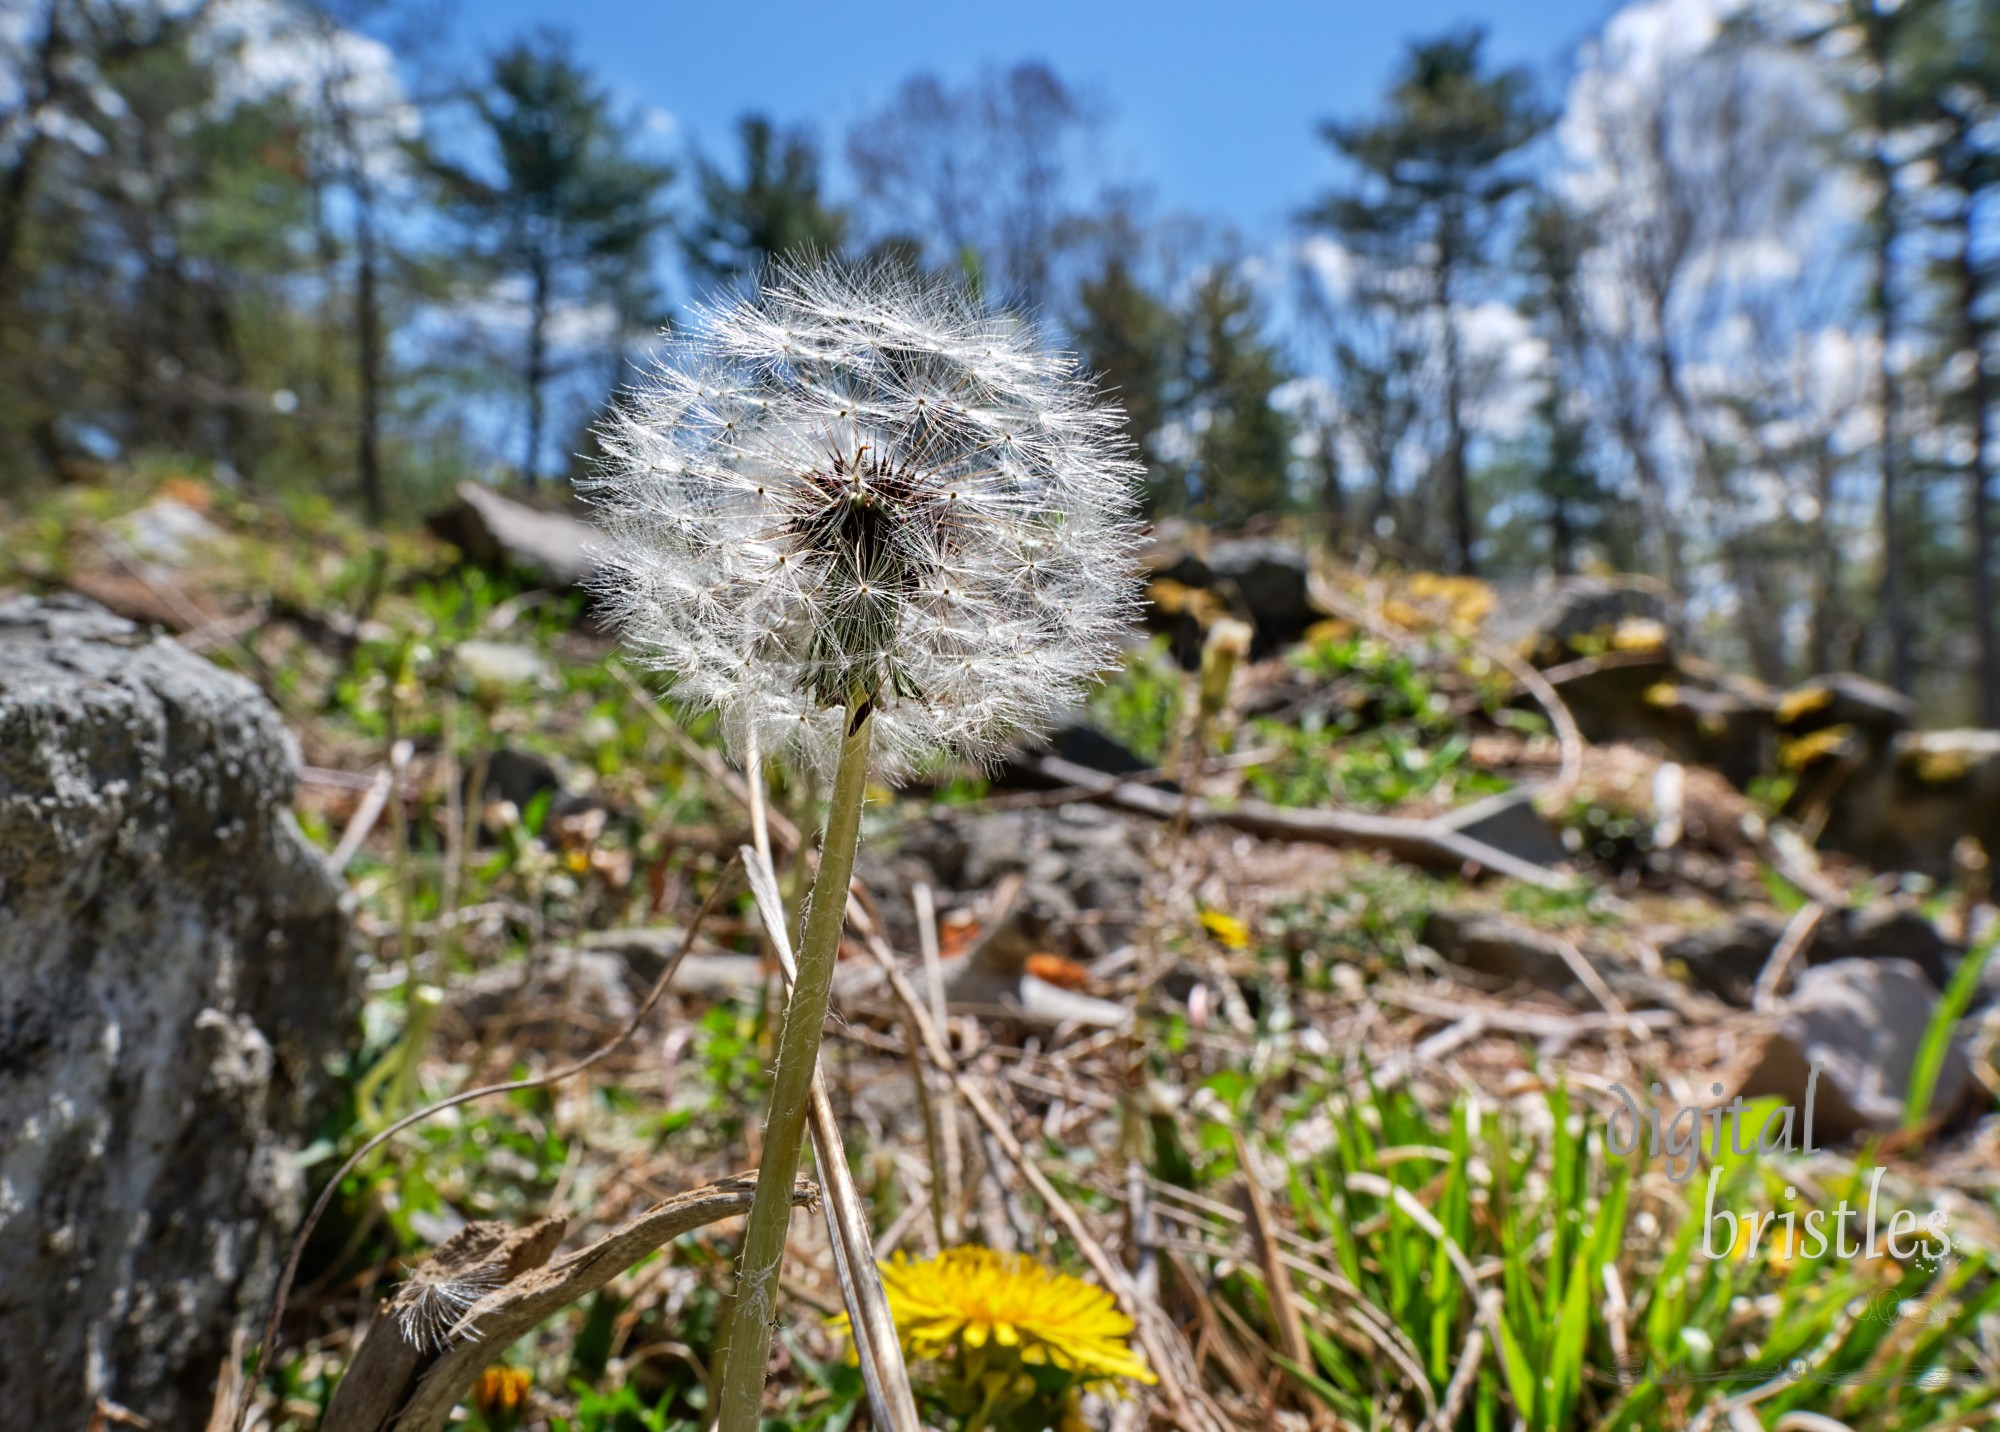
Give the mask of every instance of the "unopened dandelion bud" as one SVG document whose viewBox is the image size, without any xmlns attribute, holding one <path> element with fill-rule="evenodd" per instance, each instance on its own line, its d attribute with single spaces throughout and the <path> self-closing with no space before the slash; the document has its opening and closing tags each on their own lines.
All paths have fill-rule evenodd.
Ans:
<svg viewBox="0 0 2000 1432">
<path fill-rule="evenodd" d="M 1215 719 L 1227 705 L 1234 674 L 1239 664 L 1248 656 L 1254 635 L 1253 629 L 1246 623 L 1232 618 L 1218 620 L 1209 630 L 1203 645 L 1198 695 L 1200 720 L 1205 723 Z"/>
</svg>

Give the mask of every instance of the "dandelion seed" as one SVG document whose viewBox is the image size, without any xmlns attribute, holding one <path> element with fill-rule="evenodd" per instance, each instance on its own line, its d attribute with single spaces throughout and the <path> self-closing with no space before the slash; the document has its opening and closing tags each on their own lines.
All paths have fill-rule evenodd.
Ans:
<svg viewBox="0 0 2000 1432">
<path fill-rule="evenodd" d="M 1113 658 L 1138 595 L 1130 575 L 1137 477 L 1115 409 L 1101 405 L 1068 356 L 1041 348 L 1024 322 L 987 312 L 950 285 L 874 269 L 824 267 L 780 269 L 761 291 L 704 310 L 603 437 L 609 461 L 583 488 L 600 509 L 611 549 L 598 581 L 632 645 L 675 680 L 681 698 L 721 712 L 725 735 L 739 756 L 751 743 L 825 769 L 839 746 L 842 712 L 857 697 L 874 702 L 876 767 L 890 776 L 937 755 L 988 760 L 1011 739 L 1058 716 Z"/>
<path fill-rule="evenodd" d="M 421 1351 L 442 1353 L 451 1346 L 454 1331 L 467 1311 L 505 1282 L 501 1267 L 489 1264 L 441 1275 L 420 1267 L 397 1292 L 397 1323 L 404 1340 Z"/>
</svg>

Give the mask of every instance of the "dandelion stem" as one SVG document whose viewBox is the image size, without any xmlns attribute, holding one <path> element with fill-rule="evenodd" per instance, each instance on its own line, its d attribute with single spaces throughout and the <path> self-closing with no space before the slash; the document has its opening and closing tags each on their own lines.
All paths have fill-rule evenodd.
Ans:
<svg viewBox="0 0 2000 1432">
<path fill-rule="evenodd" d="M 718 1402 L 719 1432 L 758 1432 L 768 1362 L 777 1289 L 791 1210 L 791 1191 L 800 1160 L 813 1078 L 826 1014 L 859 834 L 872 734 L 871 706 L 859 701 L 849 707 L 820 855 L 798 955 L 798 972 L 781 1030 L 757 1183 L 738 1270 L 737 1299 L 728 1332 Z"/>
</svg>

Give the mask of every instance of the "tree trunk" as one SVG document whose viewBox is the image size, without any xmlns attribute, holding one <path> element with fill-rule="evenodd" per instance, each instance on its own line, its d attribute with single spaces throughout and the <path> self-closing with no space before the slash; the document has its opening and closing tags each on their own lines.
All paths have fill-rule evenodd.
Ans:
<svg viewBox="0 0 2000 1432">
<path fill-rule="evenodd" d="M 1888 151 L 1889 99 L 1888 20 L 1880 7 L 1870 5 L 1866 42 L 1878 75 L 1874 89 L 1870 168 L 1877 190 L 1871 296 L 1877 326 L 1880 482 L 1879 524 L 1882 555 L 1880 586 L 1889 685 L 1907 695 L 1913 683 L 1899 510 L 1900 506 L 1897 420 L 1900 397 L 1890 350 L 1895 336 L 1894 252 L 1897 224 L 1894 165 Z"/>
<path fill-rule="evenodd" d="M 1712 446 L 1701 429 L 1691 401 L 1681 384 L 1673 358 L 1663 338 L 1654 348 L 1659 381 L 1679 424 L 1692 447 L 1697 479 L 1717 514 L 1718 540 L 1727 576 L 1737 600 L 1740 630 L 1755 673 L 1763 682 L 1781 686 L 1785 678 L 1783 651 L 1774 616 L 1776 604 L 1769 588 L 1768 571 L 1747 548 L 1740 533 L 1733 530 L 1734 515 L 1726 478 Z"/>
<path fill-rule="evenodd" d="M 1318 427 L 1318 450 L 1316 454 L 1320 491 L 1319 504 L 1325 542 L 1329 550 L 1337 549 L 1343 528 L 1346 524 L 1345 499 L 1341 478 L 1341 465 L 1337 448 L 1338 430 L 1332 421 L 1322 421 Z"/>
<path fill-rule="evenodd" d="M 1666 585 L 1676 600 L 1684 600 L 1687 594 L 1686 560 L 1679 526 L 1674 520 L 1659 467 L 1649 446 L 1647 437 L 1625 395 L 1621 392 L 1614 409 L 1614 426 L 1620 442 L 1632 464 L 1639 489 L 1641 511 L 1653 528 Z"/>
<path fill-rule="evenodd" d="M 378 255 L 373 213 L 373 192 L 362 167 L 363 157 L 356 153 L 354 190 L 357 267 L 355 310 L 360 407 L 357 440 L 357 470 L 364 506 L 371 523 L 379 527 L 385 519 L 386 505 L 380 461 L 382 340 L 378 284 Z"/>
<path fill-rule="evenodd" d="M 532 265 L 532 292 L 525 375 L 528 405 L 527 437 L 521 476 L 530 488 L 536 487 L 544 424 L 544 388 L 548 375 L 546 331 L 550 300 L 551 279 L 548 262 L 539 256 Z"/>
<path fill-rule="evenodd" d="M 1966 490 L 1969 540 L 1968 597 L 1978 653 L 1977 694 L 1978 720 L 1986 727 L 2000 727 L 2000 624 L 1996 624 L 1992 562 L 1991 504 L 1989 498 L 1988 430 L 1989 382 L 1985 367 L 1987 340 L 1986 323 L 1981 314 L 1982 284 L 1973 252 L 1977 202 L 1968 194 L 1961 212 L 1961 241 L 1956 261 L 1962 344 L 1974 361 L 1966 400 L 1973 441 Z"/>
<path fill-rule="evenodd" d="M 4 309 L 12 283 L 14 263 L 25 221 L 35 174 L 47 142 L 42 126 L 31 124 L 20 148 L 0 181 L 0 310 Z M 61 0 L 51 0 L 43 36 L 36 52 L 33 81 L 20 100 L 19 113 L 30 117 L 54 101 L 61 65 L 66 53 L 66 39 L 61 24 Z"/>
<path fill-rule="evenodd" d="M 1466 460 L 1467 438 L 1463 416 L 1463 379 L 1459 337 L 1451 305 L 1452 251 L 1449 242 L 1441 239 L 1439 257 L 1434 270 L 1433 293 L 1442 328 L 1447 436 L 1445 459 L 1445 477 L 1453 534 L 1453 572 L 1467 577 L 1476 573 L 1475 536 Z"/>
<path fill-rule="evenodd" d="M 1819 514 L 1813 578 L 1813 611 L 1808 633 L 1807 665 L 1813 673 L 1830 672 L 1840 663 L 1836 651 L 1837 634 L 1844 623 L 1841 588 L 1839 541 L 1832 527 L 1837 462 L 1827 443 L 1822 441 L 1814 454 L 1814 485 Z"/>
</svg>

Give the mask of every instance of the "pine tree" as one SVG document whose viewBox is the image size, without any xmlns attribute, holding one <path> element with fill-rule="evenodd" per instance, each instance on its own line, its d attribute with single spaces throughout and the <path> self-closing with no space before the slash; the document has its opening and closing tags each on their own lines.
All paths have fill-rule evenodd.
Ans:
<svg viewBox="0 0 2000 1432">
<path fill-rule="evenodd" d="M 1199 278 L 1183 319 L 1179 415 L 1192 442 L 1180 470 L 1188 510 L 1207 521 L 1237 525 L 1255 516 L 1280 512 L 1289 505 L 1288 468 L 1295 425 L 1271 403 L 1272 395 L 1287 379 L 1277 352 L 1263 334 L 1264 315 L 1253 291 L 1236 266 L 1217 262 Z"/>
<path fill-rule="evenodd" d="M 766 116 L 751 114 L 740 118 L 737 131 L 741 154 L 741 179 L 734 179 L 707 160 L 697 160 L 695 177 L 701 206 L 680 238 L 691 275 L 712 284 L 731 284 L 755 274 L 767 261 L 795 254 L 833 255 L 840 250 L 848 224 L 845 215 L 822 198 L 820 152 L 811 135 L 803 130 L 779 131 Z"/>
<path fill-rule="evenodd" d="M 1361 173 L 1356 188 L 1328 196 L 1310 213 L 1310 220 L 1332 232 L 1366 264 L 1391 268 L 1422 268 L 1426 302 L 1437 335 L 1442 368 L 1444 448 L 1439 465 L 1453 538 L 1452 562 L 1462 574 L 1476 570 L 1476 532 L 1468 466 L 1468 369 L 1458 318 L 1459 308 L 1472 300 L 1489 265 L 1490 238 L 1509 205 L 1527 182 L 1516 167 L 1520 153 L 1547 124 L 1528 73 L 1518 68 L 1488 74 L 1482 62 L 1483 30 L 1471 29 L 1413 45 L 1383 116 L 1360 124 L 1323 123 L 1322 136 Z"/>
<path fill-rule="evenodd" d="M 1907 296 L 1902 286 L 1902 251 L 1911 226 L 1905 172 L 1910 155 L 1907 141 L 1926 99 L 1911 67 L 1911 41 L 1941 0 L 1908 0 L 1895 6 L 1878 0 L 1836 0 L 1827 23 L 1807 27 L 1793 35 L 1793 44 L 1832 63 L 1849 100 L 1848 161 L 1867 187 L 1871 201 L 1864 228 L 1869 268 L 1866 309 L 1874 330 L 1877 431 L 1880 643 L 1889 684 L 1906 694 L 1914 687 L 1916 650 L 1910 612 L 1909 559 L 1919 536 L 1908 529 L 1913 497 L 1907 491 L 1909 455 L 1903 429 L 1907 403 L 1896 359 Z"/>
<path fill-rule="evenodd" d="M 528 315 L 519 375 L 527 414 L 521 473 L 532 486 L 540 469 L 545 441 L 547 387 L 567 366 L 550 341 L 551 319 L 563 304 L 594 299 L 613 303 L 621 330 L 650 297 L 651 244 L 666 223 L 656 197 L 672 176 L 671 168 L 636 156 L 633 132 L 613 116 L 608 98 L 571 58 L 564 39 L 547 33 L 507 49 L 494 60 L 488 83 L 472 97 L 473 107 L 498 153 L 499 174 L 491 179 L 466 166 L 438 160 L 432 164 L 478 252 L 500 276 L 526 281 Z"/>
<path fill-rule="evenodd" d="M 1169 306 L 1140 282 L 1123 252 L 1109 251 L 1100 270 L 1080 283 L 1072 336 L 1086 369 L 1095 374 L 1105 391 L 1124 410 L 1127 434 L 1148 468 L 1147 499 L 1149 508 L 1160 509 L 1166 496 L 1161 486 L 1167 478 L 1155 444 L 1166 419 L 1178 343 L 1178 324 Z"/>
<path fill-rule="evenodd" d="M 1603 486 L 1589 456 L 1589 432 L 1570 398 L 1565 374 L 1579 375 L 1590 357 L 1579 286 L 1588 237 L 1582 218 L 1550 194 L 1534 201 L 1521 228 L 1516 263 L 1528 285 L 1522 306 L 1538 325 L 1548 352 L 1535 411 L 1540 451 L 1532 466 L 1533 484 L 1546 512 L 1548 561 L 1558 576 L 1574 573 L 1578 547 L 1587 540 L 1607 549 L 1617 546 L 1614 497 Z"/>
<path fill-rule="evenodd" d="M 216 40 L 201 9 L 54 5 L 31 36 L 32 73 L 22 98 L 39 112 L 0 114 L 0 281 L 0 477 L 25 473 L 31 453 L 46 472 L 68 472 L 79 459 L 157 451 L 214 463 L 256 481 L 278 436 L 271 418 L 272 381 L 305 345 L 293 298 L 307 203 L 301 136 L 306 120 L 286 96 L 229 83 L 236 55 Z"/>
<path fill-rule="evenodd" d="M 1969 435 L 1963 467 L 1965 518 L 1965 595 L 1978 660 L 1975 707 L 1981 724 L 2000 728 L 2000 611 L 1996 611 L 1990 430 L 1993 307 L 1996 273 L 1981 237 L 1990 222 L 1989 202 L 2000 186 L 2000 11 L 1974 0 L 1928 7 L 1905 35 L 1910 76 L 1906 87 L 1914 102 L 1931 174 L 1930 218 L 1945 240 L 1946 253 L 1931 266 L 1936 298 L 1940 399 Z"/>
</svg>

